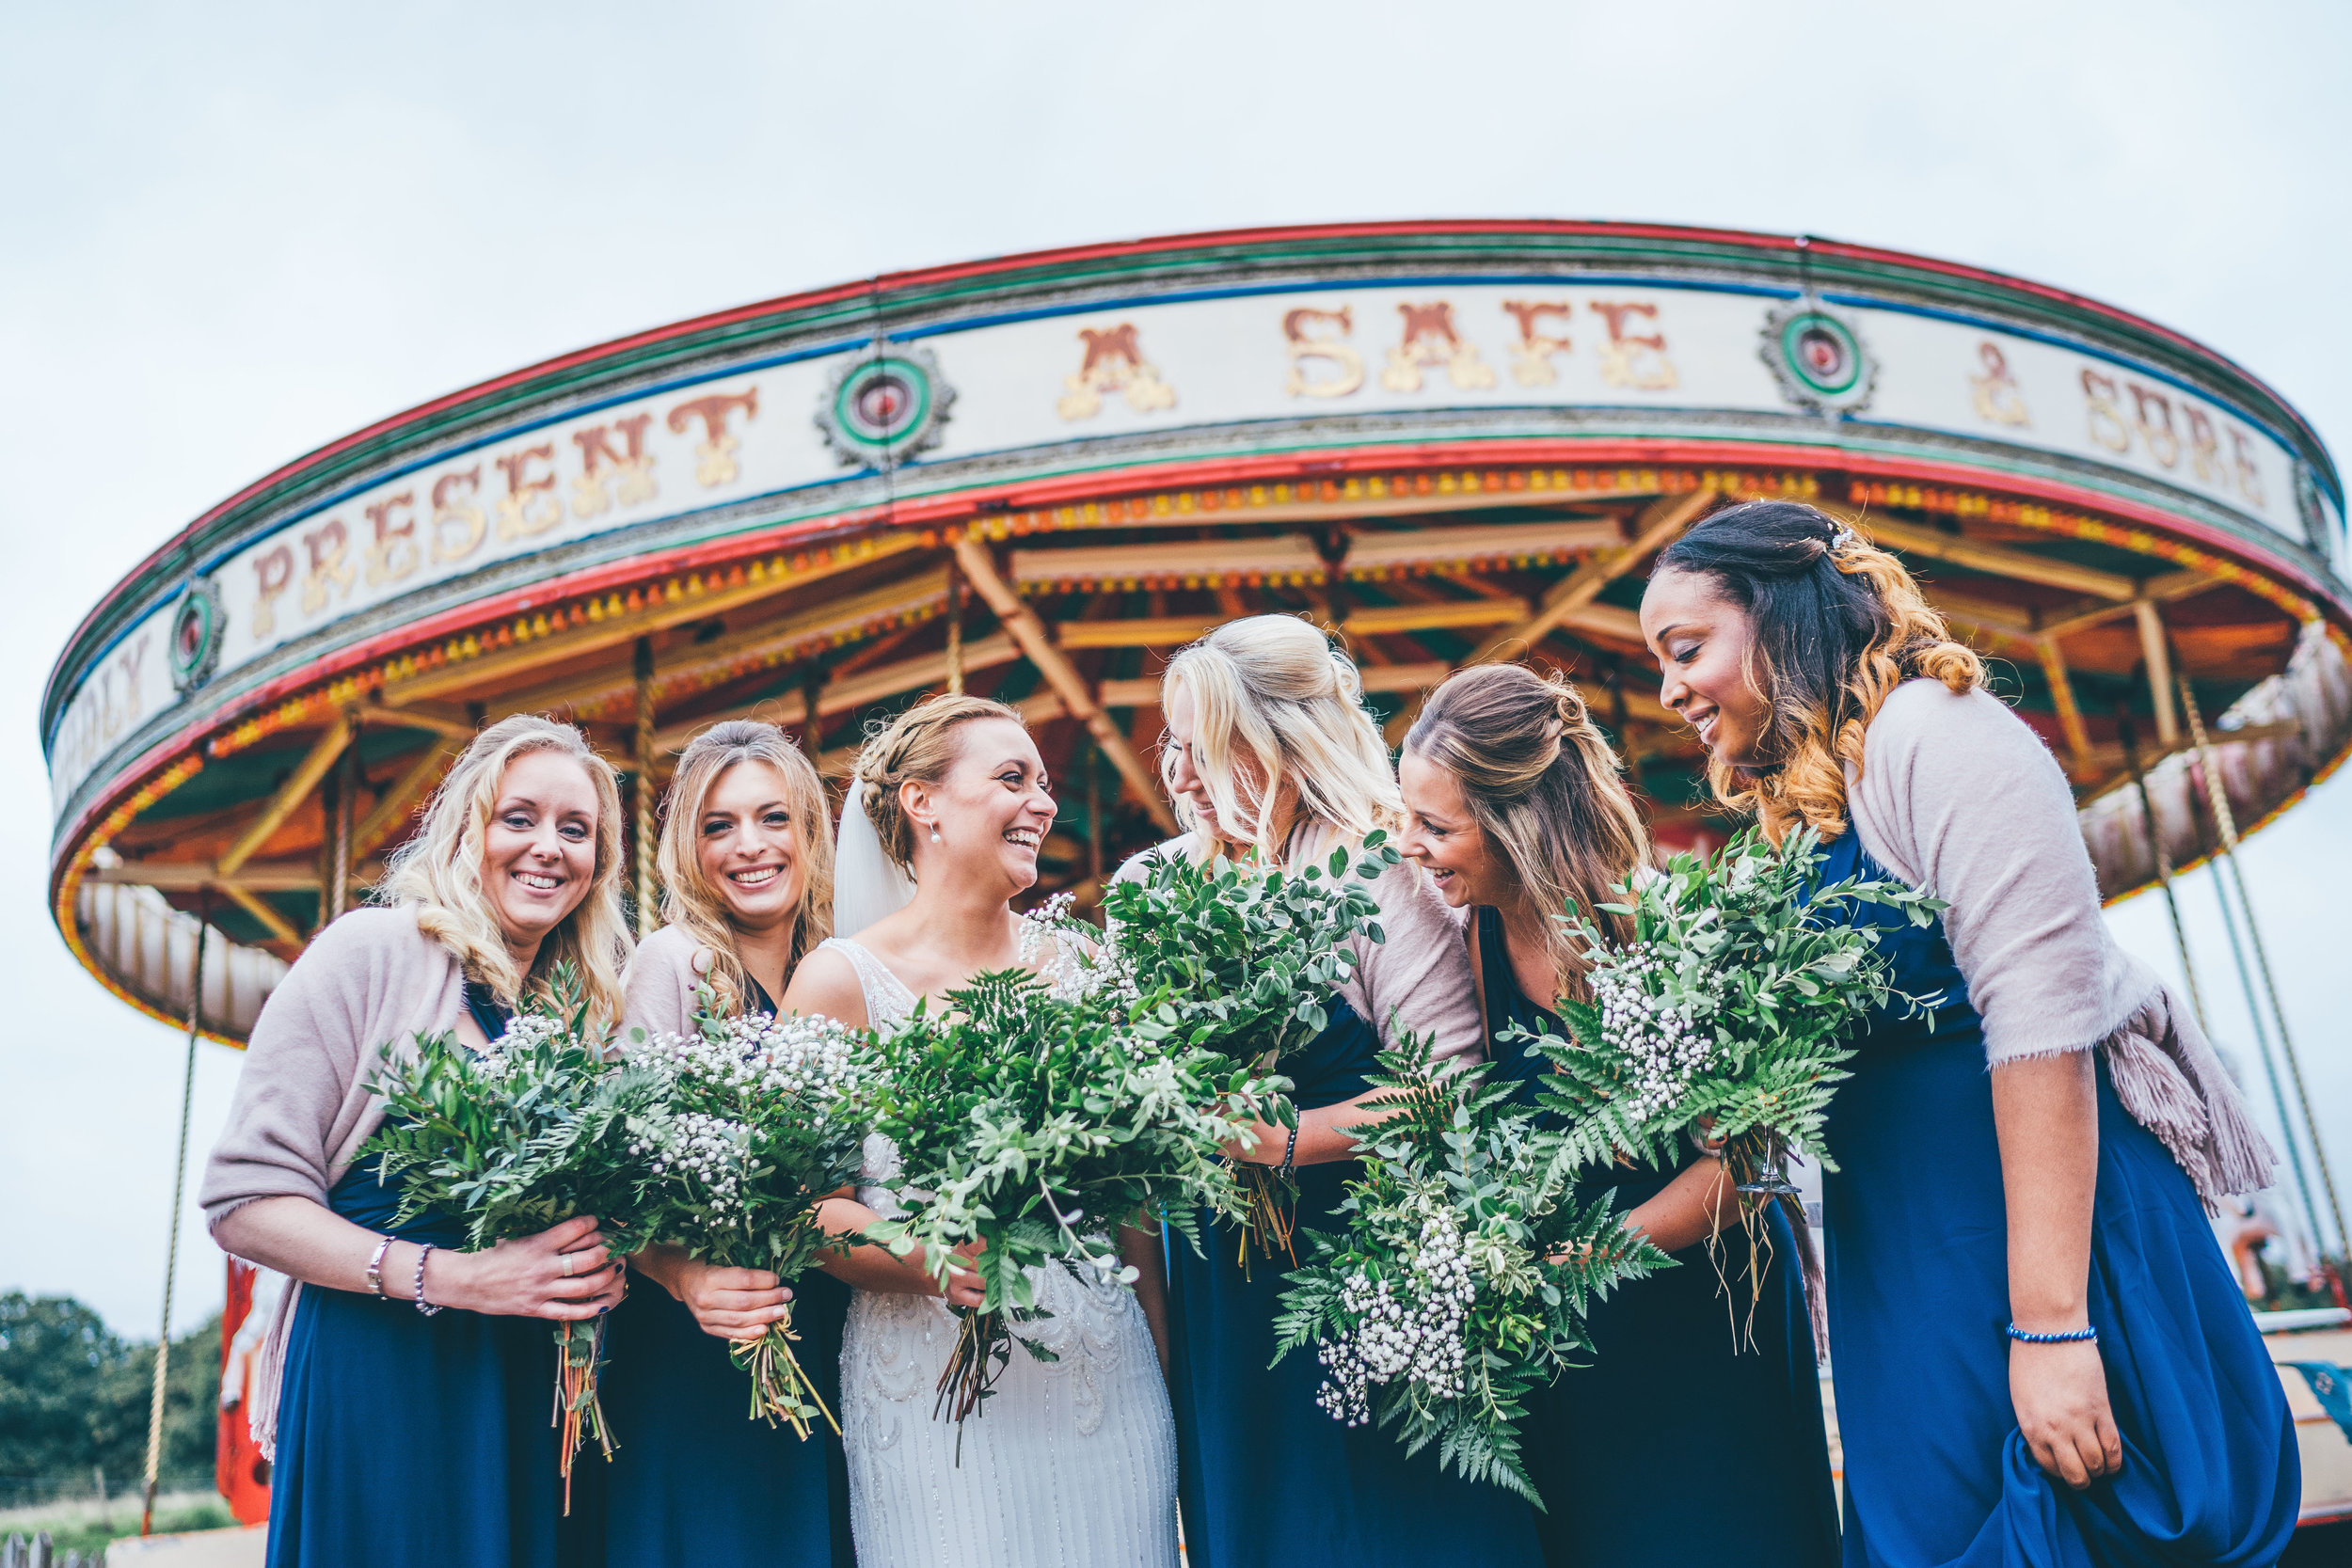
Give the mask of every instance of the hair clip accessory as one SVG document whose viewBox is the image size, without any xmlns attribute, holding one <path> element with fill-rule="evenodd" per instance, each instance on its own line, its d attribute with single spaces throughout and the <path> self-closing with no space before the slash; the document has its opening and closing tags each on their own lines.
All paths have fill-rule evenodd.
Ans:
<svg viewBox="0 0 2352 1568">
<path fill-rule="evenodd" d="M 1857 537 L 1851 527 L 1840 526 L 1834 532 L 1828 542 L 1828 546 L 1833 555 L 1857 543 Z"/>
</svg>

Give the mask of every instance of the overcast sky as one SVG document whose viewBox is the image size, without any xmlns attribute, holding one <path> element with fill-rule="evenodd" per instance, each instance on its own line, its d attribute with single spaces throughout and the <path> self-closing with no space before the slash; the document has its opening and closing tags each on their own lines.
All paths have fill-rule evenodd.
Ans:
<svg viewBox="0 0 2352 1568">
<path fill-rule="evenodd" d="M 0 528 L 16 597 L 0 627 L 0 989 L 21 1010 L 0 1051 L 0 1287 L 79 1294 L 126 1333 L 153 1334 L 160 1295 L 182 1042 L 109 998 L 72 962 L 42 908 L 49 802 L 35 723 L 40 684 L 76 619 L 139 558 L 208 505 L 314 445 L 421 400 L 549 355 L 687 315 L 882 271 L 1075 242 L 1251 224 L 1448 215 L 1610 217 L 1806 231 L 1985 264 L 2111 301 L 2192 334 L 2252 368 L 2352 453 L 2352 305 L 2344 282 L 2352 103 L 2341 88 L 2352 15 L 2343 5 L 1982 2 L 1972 6 L 1530 3 L 1072 5 L 783 5 L 47 6 L 7 0 L 0 55 Z M 2247 860 L 2342 1176 L 2352 1179 L 2352 1044 L 2334 993 L 2346 925 L 2333 895 L 2352 853 L 2352 790 L 2321 790 L 2253 846 Z M 2206 987 L 2226 1037 L 2246 1037 L 2207 880 L 2185 889 Z M 221 1267 L 189 1207 L 179 1324 L 217 1309 Z M 207 1045 L 199 1065 L 194 1160 L 217 1132 L 238 1058 Z M 2136 952 L 2176 966 L 2160 908 L 2144 898 L 2112 917 Z"/>
</svg>

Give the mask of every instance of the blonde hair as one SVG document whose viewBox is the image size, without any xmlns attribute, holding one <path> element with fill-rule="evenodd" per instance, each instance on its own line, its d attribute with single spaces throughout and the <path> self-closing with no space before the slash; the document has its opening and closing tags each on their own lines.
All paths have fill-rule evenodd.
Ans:
<svg viewBox="0 0 2352 1568">
<path fill-rule="evenodd" d="M 1546 953 L 1564 993 L 1584 1000 L 1582 943 L 1558 917 L 1572 910 L 1619 943 L 1633 938 L 1633 920 L 1599 908 L 1651 855 L 1650 837 L 1624 781 L 1621 761 L 1590 718 L 1583 699 L 1565 679 L 1509 664 L 1474 667 L 1453 674 L 1435 690 L 1406 738 L 1405 750 L 1453 775 L 1486 844 L 1508 863 L 1531 912 L 1544 919 Z"/>
<path fill-rule="evenodd" d="M 437 790 L 417 835 L 394 853 L 374 895 L 378 902 L 415 910 L 419 928 L 455 955 L 469 978 L 485 983 L 508 1006 L 518 1006 L 528 994 L 551 1001 L 548 977 L 556 964 L 570 961 L 584 985 L 594 1021 L 609 1024 L 620 1018 L 621 974 L 632 946 L 622 905 L 621 809 L 616 773 L 575 727 L 524 713 L 502 720 L 475 735 Z M 486 835 L 509 766 L 523 756 L 547 750 L 577 762 L 592 784 L 597 802 L 593 875 L 586 897 L 542 941 L 529 974 L 516 970 L 484 881 Z"/>
<path fill-rule="evenodd" d="M 1019 712 L 1000 702 L 961 694 L 936 694 L 925 698 L 872 732 L 859 753 L 852 788 L 871 787 L 863 803 L 885 855 L 912 873 L 915 830 L 899 799 L 901 785 L 910 782 L 936 784 L 944 780 L 958 760 L 963 741 L 957 732 L 963 724 L 998 718 L 1023 724 Z"/>
<path fill-rule="evenodd" d="M 1296 821 L 1275 822 L 1272 812 L 1286 785 L 1295 793 L 1296 813 L 1329 825 L 1350 840 L 1402 826 L 1403 807 L 1378 721 L 1364 705 L 1360 675 L 1352 660 L 1308 622 L 1287 615 L 1261 615 L 1229 622 L 1173 656 L 1164 675 L 1163 699 L 1181 686 L 1194 700 L 1194 765 L 1204 782 L 1219 820 L 1232 828 L 1252 823 L 1257 852 L 1268 862 L 1279 861 Z M 1182 796 L 1172 800 L 1179 821 L 1196 833 L 1204 853 L 1215 851 Z"/>
<path fill-rule="evenodd" d="M 1772 707 L 1762 745 L 1771 764 L 1748 769 L 1711 760 L 1708 778 L 1719 801 L 1754 816 L 1775 844 L 1801 821 L 1832 839 L 1846 831 L 1847 767 L 1862 771 L 1867 726 L 1899 684 L 1922 676 L 1939 680 L 1957 695 L 1982 686 L 1987 678 L 1980 656 L 1955 641 L 1903 563 L 1855 530 L 1801 502 L 1764 500 L 1735 506 L 1699 522 L 1661 554 L 1657 569 L 1702 574 L 1749 616 L 1754 631 L 1751 679 Z"/>
<path fill-rule="evenodd" d="M 713 955 L 707 979 L 724 1016 L 739 1011 L 750 988 L 723 896 L 704 873 L 698 851 L 700 825 L 710 792 L 726 773 L 741 764 L 765 765 L 782 777 L 785 801 L 796 834 L 803 888 L 793 911 L 794 928 L 787 976 L 814 947 L 832 934 L 834 849 L 824 786 L 812 762 L 774 725 L 757 721 L 734 720 L 716 723 L 695 735 L 683 749 L 667 800 L 658 851 L 658 868 L 662 886 L 660 911 L 664 924 L 681 927 Z"/>
</svg>

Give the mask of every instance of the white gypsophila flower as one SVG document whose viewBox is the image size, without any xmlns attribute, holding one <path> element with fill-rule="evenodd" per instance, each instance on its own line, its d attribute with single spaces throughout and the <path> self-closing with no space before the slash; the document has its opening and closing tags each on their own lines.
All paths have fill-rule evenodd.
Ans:
<svg viewBox="0 0 2352 1568">
<path fill-rule="evenodd" d="M 1663 974 L 1664 964 L 1654 953 L 1637 948 L 1593 971 L 1589 980 L 1594 1004 L 1600 1013 L 1603 1036 L 1621 1058 L 1628 1081 L 1624 1114 L 1638 1121 L 1646 1121 L 1671 1110 L 1713 1059 L 1713 1040 L 1698 1028 L 1691 1015 L 1652 991 L 1648 982 Z"/>
<path fill-rule="evenodd" d="M 1406 1256 L 1403 1280 L 1374 1280 L 1359 1269 L 1342 1284 L 1342 1307 L 1352 1324 L 1339 1339 L 1323 1343 L 1318 1352 L 1327 1374 L 1317 1395 L 1317 1404 L 1350 1427 L 1371 1422 L 1371 1387 L 1400 1381 L 1420 1385 L 1438 1400 L 1458 1399 L 1466 1387 L 1468 1354 L 1465 1333 L 1477 1289 L 1455 1215 L 1438 1202 L 1415 1205 L 1423 1214 L 1417 1243 Z"/>
<path fill-rule="evenodd" d="M 1063 928 L 1071 922 L 1074 895 L 1060 892 L 1023 917 L 1019 932 L 1019 956 L 1024 966 L 1033 966 L 1052 999 L 1072 1004 L 1099 999 L 1111 1004 L 1131 1003 L 1140 998 L 1134 961 L 1106 940 L 1094 945 L 1093 952 Z"/>
</svg>

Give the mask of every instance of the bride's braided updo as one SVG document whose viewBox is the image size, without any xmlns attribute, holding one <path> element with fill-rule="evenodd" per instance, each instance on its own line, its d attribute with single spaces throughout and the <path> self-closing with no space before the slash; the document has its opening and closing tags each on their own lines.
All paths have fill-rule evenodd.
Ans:
<svg viewBox="0 0 2352 1568">
<path fill-rule="evenodd" d="M 904 813 L 899 786 L 910 782 L 937 784 L 946 777 L 961 752 L 959 727 L 978 720 L 1002 719 L 1022 724 L 1020 713 L 1001 702 L 966 695 L 940 694 L 925 698 L 870 733 L 857 760 L 853 787 L 866 789 L 865 808 L 885 855 L 911 874 L 916 828 Z"/>
</svg>

